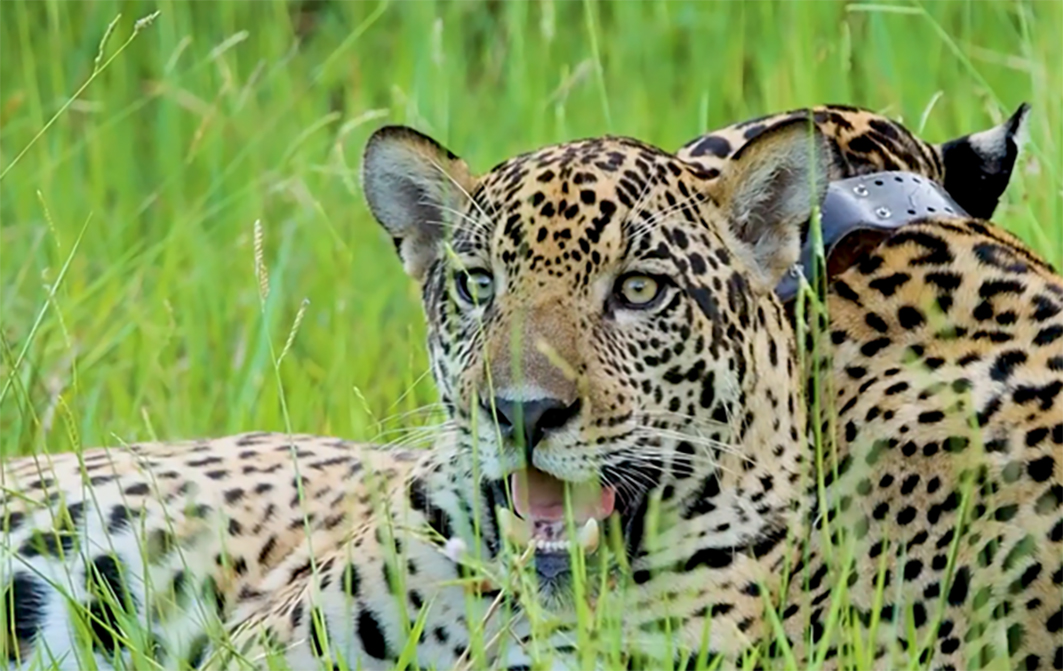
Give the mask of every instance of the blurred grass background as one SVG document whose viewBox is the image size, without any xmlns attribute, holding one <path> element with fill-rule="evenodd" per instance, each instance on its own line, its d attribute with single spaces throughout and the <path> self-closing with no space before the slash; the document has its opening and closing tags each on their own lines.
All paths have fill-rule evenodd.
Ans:
<svg viewBox="0 0 1063 671">
<path fill-rule="evenodd" d="M 1061 128 L 1063 116 L 1063 2 L 974 0 L 887 4 L 814 1 L 755 2 L 293 1 L 2 0 L 0 12 L 0 455 L 149 438 L 199 437 L 253 429 L 285 430 L 281 388 L 292 430 L 366 439 L 419 419 L 412 411 L 435 399 L 424 352 L 419 297 L 363 204 L 357 178 L 362 144 L 384 122 L 411 124 L 441 140 L 479 170 L 540 144 L 605 133 L 628 134 L 672 150 L 705 130 L 774 111 L 831 101 L 865 106 L 901 119 L 932 142 L 990 127 L 1027 100 L 1033 104 L 1030 142 L 996 219 L 1059 265 L 1063 258 Z M 255 272 L 254 223 L 260 219 L 270 290 L 263 310 Z M 121 52 L 137 18 L 160 12 Z M 274 365 L 297 321 L 298 327 L 275 376 Z"/>
</svg>

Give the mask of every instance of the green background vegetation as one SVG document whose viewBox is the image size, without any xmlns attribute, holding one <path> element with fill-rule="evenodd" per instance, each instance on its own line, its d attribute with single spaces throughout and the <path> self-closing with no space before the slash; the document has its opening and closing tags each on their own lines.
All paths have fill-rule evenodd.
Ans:
<svg viewBox="0 0 1063 671">
<path fill-rule="evenodd" d="M 367 212 L 357 182 L 361 148 L 370 131 L 386 122 L 411 124 L 441 140 L 479 170 L 536 145 L 602 133 L 627 134 L 672 149 L 706 130 L 765 113 L 828 101 L 862 105 L 901 119 L 928 140 L 938 141 L 995 125 L 1025 100 L 1033 104 L 1030 142 L 996 219 L 1058 264 L 1063 260 L 1060 135 L 1063 118 L 1063 2 L 959 1 L 871 5 L 836 2 L 354 2 L 2 1 L 0 11 L 0 454 L 142 439 L 196 437 L 255 429 L 286 429 L 282 392 L 292 430 L 370 439 L 422 421 L 416 409 L 432 401 L 417 292 Z M 255 220 L 261 220 L 270 290 L 263 310 L 255 269 Z M 121 51 L 137 20 L 158 10 L 162 13 Z M 101 51 L 108 25 L 121 16 Z"/>
</svg>

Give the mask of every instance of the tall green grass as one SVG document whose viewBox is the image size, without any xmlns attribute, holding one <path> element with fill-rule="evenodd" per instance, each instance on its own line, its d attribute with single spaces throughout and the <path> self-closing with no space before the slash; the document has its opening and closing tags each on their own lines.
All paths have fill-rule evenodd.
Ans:
<svg viewBox="0 0 1063 671">
<path fill-rule="evenodd" d="M 900 118 L 933 141 L 993 125 L 1025 99 L 1033 104 L 1031 141 L 997 219 L 1059 264 L 1063 256 L 1060 156 L 1063 3 L 974 1 L 885 4 L 826 2 L 280 2 L 7 1 L 0 3 L 0 334 L 0 455 L 151 437 L 203 436 L 253 428 L 284 429 L 282 389 L 292 429 L 364 438 L 417 421 L 403 415 L 431 401 L 418 296 L 363 204 L 357 177 L 360 150 L 368 134 L 382 122 L 408 123 L 436 136 L 482 171 L 515 152 L 579 136 L 621 132 L 671 148 L 710 128 L 767 112 L 827 101 L 861 104 Z M 254 247 L 254 223 L 260 220 L 270 292 L 261 311 Z M 268 344 L 280 353 L 301 309 L 302 320 L 275 377 Z M 138 18 L 160 12 L 116 57 Z"/>
</svg>

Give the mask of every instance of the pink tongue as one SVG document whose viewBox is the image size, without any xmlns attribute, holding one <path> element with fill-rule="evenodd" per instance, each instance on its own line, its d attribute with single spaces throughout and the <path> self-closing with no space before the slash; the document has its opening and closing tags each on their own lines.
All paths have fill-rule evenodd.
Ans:
<svg viewBox="0 0 1063 671">
<path fill-rule="evenodd" d="M 564 487 L 566 483 L 534 468 L 530 468 L 515 473 L 510 477 L 515 510 L 524 519 L 533 518 L 537 520 L 563 520 L 565 513 L 565 498 Z M 611 487 L 602 487 L 597 483 L 568 483 L 574 519 L 578 523 L 592 518 L 601 520 L 607 517 L 613 512 L 615 500 L 615 490 Z"/>
</svg>

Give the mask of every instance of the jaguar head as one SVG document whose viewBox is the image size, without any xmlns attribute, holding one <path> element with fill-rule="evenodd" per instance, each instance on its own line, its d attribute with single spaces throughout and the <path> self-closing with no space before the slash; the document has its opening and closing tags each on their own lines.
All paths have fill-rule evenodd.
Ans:
<svg viewBox="0 0 1063 671">
<path fill-rule="evenodd" d="M 641 566 L 652 566 L 656 552 L 648 537 L 647 510 L 656 510 L 658 533 L 693 520 L 723 548 L 758 532 L 793 501 L 805 427 L 793 356 L 793 334 L 773 288 L 799 256 L 801 227 L 826 192 L 827 152 L 822 137 L 807 122 L 777 126 L 743 148 L 725 179 L 717 179 L 655 147 L 629 138 L 607 137 L 558 144 L 512 158 L 479 177 L 440 143 L 408 127 L 388 126 L 373 133 L 364 156 L 363 185 L 371 212 L 390 236 L 407 271 L 422 287 L 432 371 L 463 450 L 474 457 L 479 477 L 506 490 L 509 502 L 496 512 L 502 535 L 534 550 L 540 583 L 547 592 L 562 584 L 575 546 L 585 554 L 596 551 L 607 525 L 620 531 L 620 547 Z"/>
</svg>

